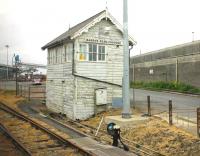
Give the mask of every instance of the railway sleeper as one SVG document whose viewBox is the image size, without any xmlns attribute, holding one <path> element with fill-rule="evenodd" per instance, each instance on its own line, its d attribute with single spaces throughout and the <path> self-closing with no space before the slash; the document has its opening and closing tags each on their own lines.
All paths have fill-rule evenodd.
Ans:
<svg viewBox="0 0 200 156">
<path fill-rule="evenodd" d="M 55 156 L 59 155 L 60 156 L 82 156 L 82 154 L 79 154 L 81 153 L 75 151 L 71 149 L 66 149 L 68 150 L 60 149 L 62 150 L 50 151 L 45 151 L 34 154 L 32 155 L 35 156 L 45 156 L 43 155 Z"/>
<path fill-rule="evenodd" d="M 31 151 L 39 150 L 43 149 L 47 149 L 46 150 L 50 148 L 61 147 L 63 148 L 63 146 L 59 144 L 55 144 L 51 145 L 52 147 L 49 146 L 44 144 L 43 145 L 33 144 L 31 145 L 23 145 L 27 147 L 27 149 L 29 149 Z"/>
</svg>

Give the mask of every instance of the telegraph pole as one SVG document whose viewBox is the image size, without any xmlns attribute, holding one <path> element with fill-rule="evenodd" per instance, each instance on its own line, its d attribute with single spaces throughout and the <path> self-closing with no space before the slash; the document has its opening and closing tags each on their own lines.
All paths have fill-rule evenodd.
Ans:
<svg viewBox="0 0 200 156">
<path fill-rule="evenodd" d="M 122 87 L 123 103 L 123 107 L 122 118 L 131 118 L 130 104 L 129 85 L 130 85 L 129 82 L 129 49 L 128 32 L 128 0 L 123 0 L 123 48 L 124 52 L 123 67 L 123 82 Z"/>
</svg>

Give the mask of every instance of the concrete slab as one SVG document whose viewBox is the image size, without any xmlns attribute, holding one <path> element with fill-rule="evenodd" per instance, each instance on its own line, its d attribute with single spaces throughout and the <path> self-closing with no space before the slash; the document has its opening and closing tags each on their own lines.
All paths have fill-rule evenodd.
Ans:
<svg viewBox="0 0 200 156">
<path fill-rule="evenodd" d="M 99 156 L 136 156 L 135 154 L 128 152 L 127 152 L 122 149 L 115 147 L 114 147 L 110 145 L 105 145 L 101 144 L 98 142 L 88 137 L 83 137 L 81 138 L 69 139 L 69 141 L 79 146 L 88 151 L 94 155 Z"/>
<path fill-rule="evenodd" d="M 106 124 L 108 124 L 112 122 L 117 124 L 118 125 L 123 128 L 123 127 L 127 128 L 129 127 L 133 127 L 138 124 L 145 122 L 148 118 L 149 117 L 144 117 L 132 115 L 131 118 L 127 119 L 122 118 L 122 116 L 120 115 L 116 116 L 110 116 L 104 117 L 106 118 L 104 120 Z"/>
</svg>

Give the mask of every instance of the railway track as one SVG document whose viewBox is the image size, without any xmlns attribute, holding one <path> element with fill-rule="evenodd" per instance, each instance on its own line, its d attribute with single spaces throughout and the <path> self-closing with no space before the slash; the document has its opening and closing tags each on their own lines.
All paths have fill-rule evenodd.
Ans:
<svg viewBox="0 0 200 156">
<path fill-rule="evenodd" d="M 6 135 L 10 137 L 15 144 L 16 149 L 17 148 L 26 155 L 31 156 L 29 155 L 40 156 L 58 156 L 56 155 L 63 156 L 92 156 L 93 154 L 75 145 L 65 138 L 50 130 L 38 123 L 24 115 L 9 107 L 1 103 L 0 104 L 0 130 L 7 134 Z"/>
<path fill-rule="evenodd" d="M 0 125 L 0 130 L 3 136 L 1 137 L 5 136 L 4 137 L 3 139 L 5 143 L 6 141 L 8 145 L 8 146 L 5 147 L 8 149 L 4 150 L 6 151 L 0 150 L 0 154 L 5 155 L 31 155 L 29 151 L 27 150 L 26 149 L 18 140 L 18 139 L 15 138 L 1 123 Z M 8 143 L 9 141 L 10 143 L 9 145 Z"/>
<path fill-rule="evenodd" d="M 7 155 L 12 156 L 12 155 L 17 156 L 22 156 L 25 154 L 16 148 L 16 144 L 13 141 L 7 134 L 2 127 L 2 125 L 0 125 L 0 155 L 5 156 Z"/>
<path fill-rule="evenodd" d="M 99 135 L 97 136 L 93 135 L 96 133 L 96 128 L 83 124 L 80 123 L 75 121 L 70 120 L 57 121 L 59 120 L 59 118 L 62 120 L 62 116 L 56 119 L 53 117 L 47 116 L 47 117 L 55 122 L 60 123 L 58 124 L 63 124 L 63 126 L 65 126 L 69 125 L 79 130 L 84 132 L 85 134 L 90 136 L 99 141 L 101 141 L 100 137 L 104 137 L 108 139 L 106 140 L 110 143 L 112 142 L 112 138 L 108 135 L 106 131 L 102 130 L 99 130 Z M 127 145 L 129 146 L 130 151 L 134 153 L 139 156 L 164 156 L 158 152 L 147 147 L 139 144 L 133 141 L 131 141 L 122 137 L 122 141 Z"/>
</svg>

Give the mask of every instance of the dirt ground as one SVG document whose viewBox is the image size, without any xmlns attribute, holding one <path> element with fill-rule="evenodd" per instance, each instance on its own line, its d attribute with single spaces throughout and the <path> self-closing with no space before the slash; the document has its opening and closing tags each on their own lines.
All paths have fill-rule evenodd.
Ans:
<svg viewBox="0 0 200 156">
<path fill-rule="evenodd" d="M 199 156 L 200 154 L 200 140 L 195 136 L 185 131 L 174 126 L 169 126 L 169 124 L 165 121 L 164 121 L 157 117 L 152 117 L 144 123 L 140 124 L 133 128 L 125 129 L 121 130 L 122 134 L 121 134 L 123 138 L 133 141 L 141 145 L 152 149 L 164 155 L 165 155 L 172 156 L 170 155 L 179 156 Z M 112 109 L 112 110 L 98 114 L 96 116 L 84 121 L 81 121 L 82 124 L 90 126 L 97 128 L 102 117 L 105 116 L 103 117 L 110 115 L 117 115 L 121 114 L 121 110 L 117 109 Z M 6 101 L 6 102 L 14 105 L 21 100 L 23 98 L 15 97 L 14 93 L 0 91 L 0 101 Z M 101 127 L 101 130 L 106 131 L 106 126 L 104 122 Z M 141 113 L 137 110 L 133 110 L 133 113 L 138 115 Z"/>
<path fill-rule="evenodd" d="M 168 155 L 169 156 L 173 155 L 180 156 L 199 156 L 200 154 L 200 140 L 195 136 L 185 131 L 174 126 L 169 126 L 169 124 L 165 121 L 157 117 L 152 117 L 144 123 L 140 124 L 133 128 L 126 129 L 122 129 L 121 132 L 121 137 L 137 143 L 141 145 L 154 150 L 164 155 Z M 98 127 L 98 125 L 102 117 L 102 116 L 113 115 L 117 115 L 121 114 L 121 110 L 117 110 L 113 110 L 108 112 L 104 112 L 102 113 L 97 115 L 97 116 L 81 122 L 82 123 L 89 126 L 93 126 L 94 128 Z M 105 123 L 101 126 L 101 130 L 106 130 L 106 126 Z M 134 109 L 133 113 L 138 115 L 140 113 Z"/>
<path fill-rule="evenodd" d="M 0 90 L 0 102 L 3 102 L 10 105 L 16 106 L 16 104 L 20 101 L 24 100 L 24 98 L 16 96 L 15 95 L 15 91 L 4 91 Z"/>
</svg>

